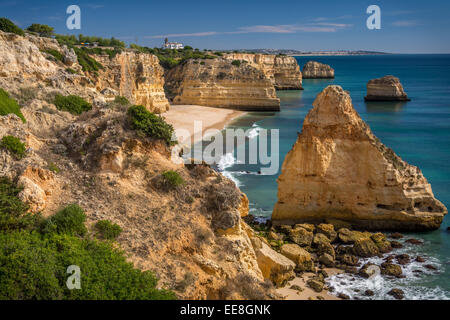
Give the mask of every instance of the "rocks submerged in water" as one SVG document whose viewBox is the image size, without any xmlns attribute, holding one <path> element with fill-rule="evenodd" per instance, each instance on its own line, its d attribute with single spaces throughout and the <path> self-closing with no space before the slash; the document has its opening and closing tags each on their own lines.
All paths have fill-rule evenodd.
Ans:
<svg viewBox="0 0 450 320">
<path fill-rule="evenodd" d="M 402 85 L 397 77 L 391 76 L 386 76 L 381 78 L 377 79 L 370 80 L 367 85 L 367 95 L 365 98 L 366 101 L 410 101 L 410 100 L 404 90 Z"/>
<path fill-rule="evenodd" d="M 374 296 L 375 295 L 374 291 L 370 290 L 366 290 L 364 294 L 365 296 L 370 297 Z"/>
<path fill-rule="evenodd" d="M 403 273 L 402 268 L 398 265 L 386 262 L 381 265 L 381 272 L 384 276 L 385 275 L 396 277 L 401 277 Z"/>
<path fill-rule="evenodd" d="M 339 293 L 337 296 L 339 298 L 343 300 L 349 300 L 350 298 L 349 296 L 343 293 Z"/>
<path fill-rule="evenodd" d="M 334 79 L 335 77 L 335 73 L 334 69 L 330 66 L 326 64 L 321 63 L 314 61 L 308 61 L 304 66 L 302 70 L 303 79 Z"/>
<path fill-rule="evenodd" d="M 409 255 L 407 254 L 401 254 L 396 256 L 395 257 L 395 258 L 398 264 L 402 265 L 406 265 L 410 263 L 411 261 L 411 259 Z"/>
<path fill-rule="evenodd" d="M 416 239 L 409 239 L 404 242 L 407 243 L 415 245 L 422 245 L 423 243 L 423 241 Z"/>
<path fill-rule="evenodd" d="M 303 129 L 293 148 L 286 157 L 282 167 L 282 172 L 278 179 L 278 201 L 274 208 L 272 219 L 273 224 L 318 223 L 334 219 L 349 223 L 354 228 L 369 230 L 400 230 L 419 231 L 434 230 L 439 228 L 447 211 L 444 205 L 434 197 L 430 185 L 419 169 L 405 162 L 375 137 L 368 126 L 360 117 L 353 107 L 349 93 L 338 86 L 329 86 L 316 97 L 313 108 L 307 115 L 303 123 Z"/>
<path fill-rule="evenodd" d="M 416 257 L 415 261 L 419 263 L 423 263 L 426 262 L 426 259 L 422 258 L 424 257 L 419 256 L 417 257 Z"/>
<path fill-rule="evenodd" d="M 404 298 L 404 291 L 400 289 L 393 289 L 387 293 L 389 295 L 393 297 L 398 300 L 403 300 Z"/>
</svg>

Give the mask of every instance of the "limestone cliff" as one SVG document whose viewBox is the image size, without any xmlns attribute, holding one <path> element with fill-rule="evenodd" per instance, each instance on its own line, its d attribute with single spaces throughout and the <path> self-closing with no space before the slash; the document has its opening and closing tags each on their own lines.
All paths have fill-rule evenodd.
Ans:
<svg viewBox="0 0 450 320">
<path fill-rule="evenodd" d="M 164 70 L 160 65 L 157 57 L 149 54 L 132 52 L 123 52 L 110 59 L 108 55 L 95 57 L 105 68 L 99 71 L 99 76 L 96 80 L 96 87 L 100 92 L 106 88 L 115 90 L 120 95 L 125 97 L 131 102 L 138 105 L 143 105 L 148 109 L 156 113 L 163 113 L 169 109 L 169 104 L 164 92 Z"/>
<path fill-rule="evenodd" d="M 117 55 L 112 60 L 107 56 L 91 56 L 103 65 L 104 69 L 99 71 L 99 76 L 83 72 L 74 51 L 64 46 L 60 46 L 56 40 L 29 35 L 23 37 L 15 34 L 0 32 L 0 86 L 13 94 L 23 89 L 32 89 L 36 91 L 36 98 L 43 98 L 51 94 L 78 95 L 90 101 L 108 101 L 119 95 L 125 96 L 133 103 L 145 105 L 150 111 L 158 113 L 166 111 L 169 105 L 164 93 L 164 82 L 163 71 L 156 56 L 126 51 Z M 58 52 L 62 57 L 62 62 L 47 52 L 50 50 Z M 69 72 L 68 67 L 77 72 Z"/>
<path fill-rule="evenodd" d="M 190 60 L 170 70 L 166 75 L 166 89 L 173 98 L 173 104 L 199 105 L 216 107 L 231 108 L 242 110 L 269 111 L 280 111 L 280 101 L 276 96 L 275 89 L 271 82 L 261 70 L 255 68 L 247 63 L 243 63 L 239 66 L 233 65 L 231 61 L 219 58 L 220 59 L 208 59 L 200 61 L 196 60 Z"/>
<path fill-rule="evenodd" d="M 304 80 L 305 79 L 334 79 L 335 77 L 335 72 L 333 68 L 332 68 L 328 65 L 313 61 L 308 61 L 304 66 L 302 72 Z"/>
<path fill-rule="evenodd" d="M 41 50 L 52 49 L 61 53 L 64 57 L 73 58 L 71 50 L 60 47 L 54 40 L 34 37 L 24 37 L 0 32 L 0 87 L 19 101 L 26 123 L 14 114 L 0 116 L 0 138 L 11 135 L 21 140 L 26 146 L 25 158 L 19 160 L 5 148 L 0 148 L 0 177 L 7 177 L 23 189 L 18 196 L 30 209 L 31 213 L 40 212 L 47 218 L 69 204 L 76 203 L 85 210 L 89 231 L 98 220 L 109 220 L 120 225 L 123 231 L 117 241 L 117 246 L 124 250 L 130 262 L 142 270 L 152 270 L 160 279 L 159 286 L 174 290 L 179 298 L 194 299 L 268 299 L 277 297 L 270 282 L 265 280 L 282 281 L 292 276 L 292 268 L 269 247 L 262 251 L 254 245 L 257 241 L 241 218 L 249 213 L 248 200 L 232 182 L 207 166 L 176 164 L 172 161 L 171 149 L 163 141 L 146 137 L 131 129 L 127 114 L 128 107 L 107 102 L 120 92 L 131 93 L 143 103 L 153 98 L 151 108 L 158 108 L 155 96 L 163 82 L 159 77 L 161 70 L 155 57 L 126 52 L 109 61 L 101 60 L 106 70 L 100 72 L 96 86 L 92 81 L 92 75 L 69 73 L 65 62 L 53 59 Z M 51 99 L 55 93 L 80 95 L 93 102 L 92 110 L 77 116 L 57 109 Z M 175 170 L 185 182 L 175 189 L 167 190 L 160 186 L 164 171 Z M 81 65 L 69 58 L 73 62 L 71 67 L 81 73 Z M 140 76 L 148 78 L 135 86 L 134 81 Z M 285 272 L 281 274 L 261 272 L 274 269 Z M 264 81 L 268 81 L 261 72 L 251 67 Z M 266 255 L 276 260 L 261 259 Z"/>
<path fill-rule="evenodd" d="M 302 90 L 302 74 L 299 65 L 294 57 L 277 55 L 252 54 L 244 53 L 234 53 L 225 55 L 225 58 L 231 60 L 237 60 L 246 61 L 251 65 L 256 68 L 263 71 L 267 78 L 269 78 L 277 90 Z"/>
<path fill-rule="evenodd" d="M 365 98 L 366 101 L 408 101 L 410 100 L 404 90 L 402 85 L 397 77 L 391 76 L 385 76 L 385 77 L 377 79 L 370 80 L 367 85 L 367 95 Z"/>
<path fill-rule="evenodd" d="M 446 207 L 434 197 L 431 187 L 419 168 L 409 165 L 378 140 L 353 108 L 350 95 L 338 86 L 329 86 L 315 99 L 314 106 L 305 119 L 302 132 L 293 148 L 286 157 L 279 180 L 278 201 L 275 206 L 272 219 L 275 223 L 308 221 L 319 222 L 337 220 L 346 221 L 357 227 L 369 229 L 420 230 L 438 229 L 447 211 Z"/>
</svg>

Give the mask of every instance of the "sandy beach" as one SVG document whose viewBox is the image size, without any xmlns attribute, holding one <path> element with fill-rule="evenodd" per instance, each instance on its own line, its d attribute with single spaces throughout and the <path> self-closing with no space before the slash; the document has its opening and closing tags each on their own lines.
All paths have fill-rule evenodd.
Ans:
<svg viewBox="0 0 450 320">
<path fill-rule="evenodd" d="M 183 137 L 179 143 L 186 144 L 194 143 L 201 139 L 206 131 L 210 129 L 216 129 L 220 130 L 224 129 L 226 125 L 234 119 L 245 114 L 245 112 L 228 109 L 210 107 L 194 105 L 171 105 L 170 110 L 162 115 L 168 123 L 170 123 L 176 130 L 183 129 L 189 131 L 190 137 Z M 203 124 L 201 130 L 195 130 L 194 125 L 194 121 L 199 121 Z"/>
<path fill-rule="evenodd" d="M 277 293 L 284 297 L 285 300 L 341 300 L 341 299 L 328 293 L 325 289 L 322 293 L 318 293 L 308 287 L 306 283 L 308 279 L 315 275 L 312 273 L 305 273 L 301 277 L 297 277 L 288 283 L 288 285 L 282 288 L 277 289 Z M 326 268 L 325 271 L 330 275 L 332 275 L 343 272 L 339 270 L 332 268 Z M 292 286 L 298 286 L 304 290 L 301 291 L 291 289 Z"/>
</svg>

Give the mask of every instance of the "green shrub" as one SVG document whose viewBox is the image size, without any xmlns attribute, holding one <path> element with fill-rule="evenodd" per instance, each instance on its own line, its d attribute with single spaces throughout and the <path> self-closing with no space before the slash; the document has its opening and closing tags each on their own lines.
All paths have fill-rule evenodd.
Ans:
<svg viewBox="0 0 450 320">
<path fill-rule="evenodd" d="M 92 105 L 79 96 L 69 95 L 71 96 L 64 96 L 57 94 L 53 102 L 59 110 L 63 111 L 67 111 L 75 115 L 79 115 L 84 112 L 87 111 L 91 110 L 92 106 Z"/>
<path fill-rule="evenodd" d="M 34 227 L 38 223 L 39 215 L 34 215 L 27 213 L 29 209 L 28 205 L 24 204 L 18 197 L 19 194 L 23 189 L 18 187 L 6 177 L 0 177 L 0 231 L 2 232 L 20 229 L 26 229 Z"/>
<path fill-rule="evenodd" d="M 181 177 L 179 173 L 169 170 L 171 171 L 167 171 L 162 174 L 162 184 L 164 188 L 168 190 L 173 189 L 175 189 L 185 183 L 184 179 Z"/>
<path fill-rule="evenodd" d="M 66 70 L 65 71 L 71 74 L 77 74 L 79 73 L 75 70 L 71 68 L 66 68 Z"/>
<path fill-rule="evenodd" d="M 73 48 L 75 52 L 77 55 L 78 61 L 81 66 L 83 71 L 88 72 L 92 72 L 94 73 L 104 68 L 103 65 L 98 62 L 93 58 L 89 56 L 89 52 L 88 49 L 84 48 Z"/>
<path fill-rule="evenodd" d="M 123 252 L 114 248 L 112 244 L 95 240 L 82 239 L 69 235 L 48 234 L 44 236 L 36 232 L 17 231 L 9 234 L 0 233 L 0 275 L 0 300 L 164 300 L 175 299 L 175 295 L 169 291 L 156 289 L 157 279 L 151 272 L 135 269 L 131 263 L 127 262 Z M 66 274 L 67 268 L 72 265 L 79 266 L 81 273 L 81 290 L 68 290 L 66 283 L 70 274 Z"/>
<path fill-rule="evenodd" d="M 52 56 L 58 61 L 63 62 L 64 60 L 64 56 L 58 51 L 54 49 L 47 49 L 42 51 L 44 52 L 51 55 Z"/>
<path fill-rule="evenodd" d="M 123 106 L 129 105 L 130 104 L 127 98 L 122 96 L 116 96 L 114 100 L 114 102 Z"/>
<path fill-rule="evenodd" d="M 25 144 L 21 142 L 21 140 L 16 137 L 12 136 L 5 136 L 1 139 L 0 146 L 0 147 L 5 149 L 9 151 L 18 161 L 26 156 L 26 148 Z"/>
<path fill-rule="evenodd" d="M 133 106 L 128 109 L 128 114 L 130 125 L 132 128 L 144 134 L 149 137 L 164 140 L 168 145 L 172 145 L 176 143 L 176 141 L 172 141 L 172 136 L 174 132 L 173 126 L 165 122 L 165 120 L 158 116 L 153 113 L 149 112 L 144 106 Z"/>
<path fill-rule="evenodd" d="M 0 116 L 2 116 L 10 114 L 14 114 L 18 116 L 25 123 L 26 121 L 23 115 L 20 110 L 20 107 L 15 100 L 10 98 L 8 93 L 2 89 L 0 87 Z"/>
<path fill-rule="evenodd" d="M 233 60 L 232 63 L 233 66 L 240 67 L 240 66 L 242 62 L 239 60 Z"/>
<path fill-rule="evenodd" d="M 112 240 L 116 239 L 122 232 L 123 231 L 121 227 L 119 225 L 115 224 L 114 224 L 108 220 L 100 220 L 102 221 L 98 221 L 95 225 L 95 227 L 98 231 L 100 235 L 103 239 Z"/>
<path fill-rule="evenodd" d="M 48 169 L 56 174 L 58 174 L 60 171 L 59 167 L 54 163 L 52 162 L 51 161 L 48 165 Z"/>
<path fill-rule="evenodd" d="M 80 207 L 71 205 L 46 221 L 42 221 L 41 215 L 33 215 L 27 214 L 28 206 L 22 203 L 18 197 L 21 190 L 7 178 L 0 178 L 0 300 L 169 300 L 176 298 L 172 291 L 156 289 L 157 279 L 152 272 L 135 269 L 131 263 L 127 262 L 124 252 L 118 249 L 111 243 L 79 237 L 85 231 L 84 223 L 85 217 Z M 80 266 L 81 275 L 81 290 L 68 290 L 66 283 L 68 279 L 67 268 L 72 265 Z M 52 232 L 47 232 L 51 224 Z"/>
<path fill-rule="evenodd" d="M 27 31 L 34 32 L 38 34 L 42 37 L 50 37 L 52 36 L 54 32 L 54 28 L 47 25 L 37 24 L 33 24 L 26 29 Z"/>
<path fill-rule="evenodd" d="M 24 31 L 13 23 L 12 21 L 8 19 L 3 17 L 4 18 L 0 18 L 0 30 L 5 32 L 14 33 L 22 36 L 24 35 Z"/>
<path fill-rule="evenodd" d="M 54 215 L 48 219 L 43 227 L 44 233 L 53 233 L 75 235 L 82 236 L 86 234 L 87 230 L 85 224 L 86 216 L 82 208 L 75 204 L 72 204 L 61 210 Z"/>
</svg>

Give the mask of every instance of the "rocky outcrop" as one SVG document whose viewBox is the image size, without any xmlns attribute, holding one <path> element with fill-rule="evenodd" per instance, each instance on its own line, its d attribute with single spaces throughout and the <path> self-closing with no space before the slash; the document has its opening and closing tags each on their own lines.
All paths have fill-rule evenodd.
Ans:
<svg viewBox="0 0 450 320">
<path fill-rule="evenodd" d="M 328 65 L 313 61 L 308 61 L 304 66 L 302 70 L 303 78 L 306 79 L 334 79 L 335 77 L 335 72 L 333 68 L 332 68 Z"/>
<path fill-rule="evenodd" d="M 36 98 L 43 98 L 48 95 L 58 93 L 64 95 L 72 94 L 80 96 L 91 102 L 95 100 L 105 102 L 114 99 L 115 95 L 126 96 L 131 103 L 143 105 L 149 110 L 156 113 L 165 112 L 170 107 L 164 92 L 164 73 L 157 57 L 153 55 L 128 51 L 122 52 L 111 59 L 106 55 L 92 55 L 94 59 L 101 63 L 104 68 L 99 71 L 98 75 L 83 72 L 74 50 L 58 44 L 57 40 L 29 35 L 23 37 L 15 34 L 0 32 L 0 87 L 11 93 L 15 93 L 21 88 L 34 88 L 36 92 Z M 49 50 L 56 51 L 62 56 L 62 61 L 59 61 L 49 54 Z M 68 72 L 68 66 L 77 73 Z"/>
<path fill-rule="evenodd" d="M 305 118 L 302 132 L 293 148 L 286 156 L 278 182 L 278 201 L 274 209 L 272 220 L 277 224 L 303 222 L 324 222 L 330 220 L 347 222 L 356 227 L 367 229 L 417 230 L 431 230 L 439 228 L 447 211 L 444 205 L 435 198 L 430 185 L 419 169 L 405 162 L 377 139 L 352 106 L 352 102 L 348 93 L 338 86 L 328 86 L 315 100 L 314 107 Z"/>
<path fill-rule="evenodd" d="M 233 60 L 245 61 L 254 67 L 264 72 L 267 78 L 269 78 L 277 90 L 303 90 L 302 85 L 302 74 L 296 59 L 294 57 L 278 55 L 250 54 L 246 53 L 232 53 L 225 56 L 226 59 Z"/>
<path fill-rule="evenodd" d="M 159 60 L 156 56 L 144 53 L 130 52 L 123 52 L 110 59 L 108 55 L 100 56 L 95 56 L 96 60 L 100 62 L 105 68 L 99 71 L 99 76 L 96 80 L 96 86 L 98 91 L 102 91 L 106 88 L 116 90 L 118 94 L 125 97 L 131 102 L 138 105 L 143 105 L 149 110 L 156 113 L 163 113 L 169 109 L 169 103 L 164 92 L 164 69 L 159 65 Z"/>
<path fill-rule="evenodd" d="M 397 77 L 391 76 L 387 76 L 378 79 L 370 80 L 367 85 L 367 95 L 365 98 L 366 101 L 410 101 L 410 100 L 404 90 L 402 85 Z"/>
<path fill-rule="evenodd" d="M 257 237 L 251 238 L 252 242 L 256 255 L 259 267 L 261 271 L 264 278 L 272 281 L 277 287 L 281 287 L 285 285 L 288 281 L 292 280 L 295 276 L 293 269 L 297 266 L 293 261 L 287 258 L 283 255 L 276 252 L 268 245 Z"/>
<path fill-rule="evenodd" d="M 20 77 L 25 80 L 31 78 L 35 81 L 41 81 L 48 77 L 53 75 L 58 69 L 54 63 L 45 58 L 37 46 L 28 40 L 28 39 L 12 33 L 7 33 L 0 31 L 0 77 Z"/>
<path fill-rule="evenodd" d="M 200 105 L 205 106 L 229 108 L 251 111 L 280 111 L 280 101 L 276 96 L 275 89 L 271 82 L 261 70 L 255 68 L 246 62 L 238 66 L 232 64 L 231 60 L 221 59 L 191 60 L 170 70 L 166 75 L 166 88 L 172 97 L 174 104 Z"/>
</svg>

